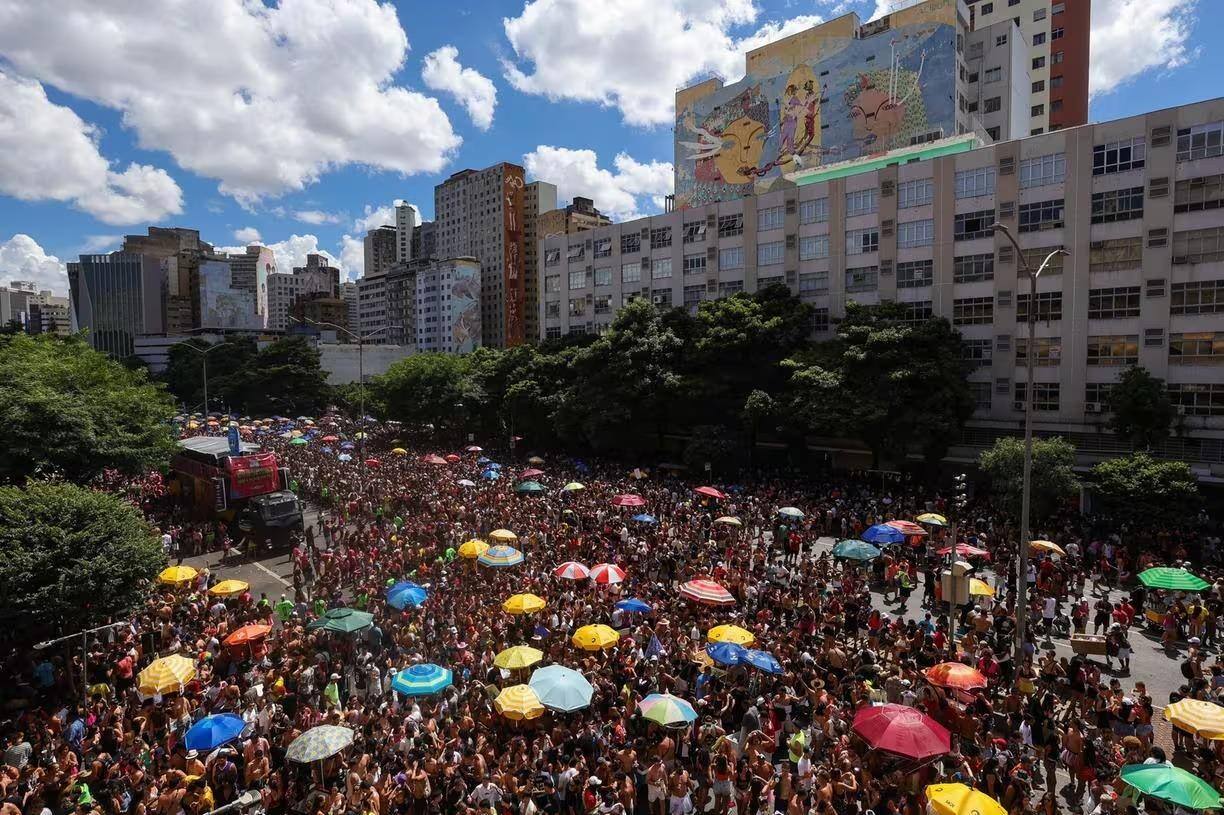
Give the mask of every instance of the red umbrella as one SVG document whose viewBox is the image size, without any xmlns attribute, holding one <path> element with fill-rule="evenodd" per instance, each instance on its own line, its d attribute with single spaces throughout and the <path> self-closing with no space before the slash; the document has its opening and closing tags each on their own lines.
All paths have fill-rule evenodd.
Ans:
<svg viewBox="0 0 1224 815">
<path fill-rule="evenodd" d="M 987 677 L 979 671 L 970 666 L 955 662 L 944 662 L 929 668 L 925 673 L 927 680 L 933 685 L 961 690 L 970 690 L 988 687 Z"/>
<path fill-rule="evenodd" d="M 435 465 L 443 465 L 447 464 L 446 459 L 436 454 L 430 454 L 423 457 L 422 461 L 425 463 Z"/>
<path fill-rule="evenodd" d="M 583 564 L 573 561 L 569 561 L 562 564 L 555 569 L 553 573 L 556 577 L 572 580 L 586 579 L 590 574 L 590 570 Z"/>
<path fill-rule="evenodd" d="M 247 624 L 236 630 L 224 639 L 225 646 L 235 646 L 248 645 L 260 640 L 269 634 L 272 629 L 271 625 L 261 624 Z"/>
<path fill-rule="evenodd" d="M 725 587 L 710 579 L 695 579 L 682 584 L 680 591 L 681 597 L 707 605 L 729 605 L 735 603 L 735 599 Z"/>
<path fill-rule="evenodd" d="M 622 582 L 626 576 L 625 570 L 615 564 L 607 563 L 600 563 L 590 569 L 590 578 L 595 582 L 601 584 L 614 584 Z"/>
<path fill-rule="evenodd" d="M 458 463 L 461 459 L 460 455 L 454 454 L 448 454 L 443 461 L 450 463 Z"/>
<path fill-rule="evenodd" d="M 332 435 L 329 435 L 322 437 L 321 441 L 328 443 L 333 443 L 340 440 L 338 436 Z"/>
<path fill-rule="evenodd" d="M 528 468 L 519 473 L 519 479 L 521 480 L 528 479 L 545 474 L 544 471 L 534 468 Z"/>
<path fill-rule="evenodd" d="M 634 494 L 622 494 L 614 497 L 611 502 L 613 506 L 620 507 L 640 507 L 646 505 L 646 501 L 641 496 Z"/>
<path fill-rule="evenodd" d="M 914 759 L 925 759 L 949 753 L 951 748 L 949 731 L 928 716 L 911 707 L 893 704 L 861 708 L 855 715 L 852 730 L 874 748 Z"/>
<path fill-rule="evenodd" d="M 695 488 L 694 492 L 705 496 L 719 500 L 725 500 L 728 496 L 715 488 L 710 486 L 703 486 Z"/>
<path fill-rule="evenodd" d="M 380 460 L 376 458 L 370 458 L 365 460 L 365 464 L 367 467 L 376 468 L 381 464 Z"/>
<path fill-rule="evenodd" d="M 907 536 L 928 536 L 927 530 L 917 524 L 904 520 L 887 521 L 887 525 L 897 529 Z"/>
<path fill-rule="evenodd" d="M 990 551 L 959 542 L 956 546 L 956 554 L 960 556 L 973 557 L 990 557 Z M 946 547 L 937 551 L 939 555 L 949 555 L 952 551 L 952 547 Z"/>
</svg>

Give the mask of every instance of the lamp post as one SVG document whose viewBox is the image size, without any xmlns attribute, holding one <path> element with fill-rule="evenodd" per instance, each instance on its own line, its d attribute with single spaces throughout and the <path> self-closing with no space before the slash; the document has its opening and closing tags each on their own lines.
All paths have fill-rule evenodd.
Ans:
<svg viewBox="0 0 1224 815">
<path fill-rule="evenodd" d="M 991 226 L 994 232 L 1004 235 L 1014 248 L 1020 268 L 1029 278 L 1029 298 L 1027 314 L 1026 381 L 1024 412 L 1024 449 L 1020 527 L 1016 596 L 1016 625 L 1013 663 L 1017 672 L 1022 664 L 1028 612 L 1027 603 L 1027 581 L 1032 455 L 1032 422 L 1034 383 L 1035 331 L 1037 319 L 1037 279 L 1055 257 L 1071 255 L 1066 249 L 1060 248 L 1049 253 L 1036 270 L 1032 269 L 1015 237 L 1007 227 L 997 222 Z"/>
<path fill-rule="evenodd" d="M 190 341 L 184 340 L 178 342 L 172 343 L 170 347 L 181 345 L 201 355 L 203 372 L 203 388 L 204 408 L 203 412 L 206 419 L 208 415 L 208 386 L 207 355 L 217 349 L 228 345 L 228 342 L 223 341 L 209 346 L 204 349 L 190 343 Z"/>
<path fill-rule="evenodd" d="M 33 646 L 36 650 L 42 650 L 56 644 L 74 639 L 79 636 L 82 640 L 82 665 L 81 688 L 83 697 L 88 700 L 88 635 L 131 624 L 127 620 L 103 625 L 38 643 Z"/>
<path fill-rule="evenodd" d="M 949 520 L 951 536 L 948 560 L 949 587 L 948 608 L 949 651 L 954 659 L 957 627 L 955 615 L 957 592 L 957 579 L 952 568 L 957 560 L 958 531 L 959 517 L 967 502 L 966 493 L 966 476 L 963 472 L 954 477 L 954 493 L 952 503 L 953 512 Z"/>
</svg>

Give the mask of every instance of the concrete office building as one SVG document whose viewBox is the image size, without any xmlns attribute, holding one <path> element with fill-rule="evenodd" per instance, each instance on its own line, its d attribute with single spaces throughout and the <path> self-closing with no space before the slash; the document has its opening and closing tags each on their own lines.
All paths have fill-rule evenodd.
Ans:
<svg viewBox="0 0 1224 815">
<path fill-rule="evenodd" d="M 574 234 L 610 224 L 612 220 L 595 208 L 593 200 L 589 198 L 576 196 L 570 204 L 565 207 L 542 212 L 539 216 L 538 232 L 541 237 L 550 237 L 555 235 Z"/>
<path fill-rule="evenodd" d="M 368 231 L 364 239 L 364 277 L 377 277 L 385 274 L 390 265 L 396 261 L 399 241 L 397 228 L 393 226 L 381 226 Z"/>
<path fill-rule="evenodd" d="M 976 30 L 994 26 L 1000 22 L 1011 22 L 1020 27 L 1023 58 L 1030 73 L 1030 119 L 1027 132 L 1033 134 L 1084 124 L 1088 121 L 1091 0 L 967 0 L 972 27 Z"/>
<path fill-rule="evenodd" d="M 77 328 L 88 331 L 88 338 L 92 347 L 117 359 L 129 358 L 134 352 L 135 340 L 140 334 L 166 334 L 165 311 L 163 300 L 166 287 L 166 276 L 163 260 L 150 255 L 116 252 L 102 255 L 81 255 L 78 261 L 67 263 L 72 313 Z"/>
<path fill-rule="evenodd" d="M 414 229 L 412 241 L 412 259 L 423 259 L 428 260 L 436 257 L 437 249 L 437 224 L 434 220 L 422 223 Z"/>
<path fill-rule="evenodd" d="M 8 286 L 0 286 L 0 325 L 7 325 L 16 322 L 24 326 L 28 325 L 30 317 L 31 306 L 39 301 L 40 293 L 37 287 L 34 283 L 26 281 L 11 281 Z M 46 290 L 45 295 L 50 297 L 51 293 Z"/>
<path fill-rule="evenodd" d="M 382 344 L 388 342 L 385 330 L 378 332 L 386 326 L 386 301 L 387 275 L 381 274 L 374 276 L 364 276 L 357 281 L 358 293 L 358 322 L 353 331 L 363 337 L 370 337 L 365 341 L 374 344 Z"/>
<path fill-rule="evenodd" d="M 414 239 L 416 235 L 416 230 L 422 225 L 419 210 L 415 205 L 404 202 L 398 202 L 395 207 L 396 221 L 395 225 L 396 241 L 394 260 L 403 263 L 414 258 Z M 367 260 L 367 271 L 371 268 Z"/>
<path fill-rule="evenodd" d="M 526 185 L 524 189 L 524 292 L 524 330 L 526 340 L 533 343 L 539 334 L 539 302 L 538 298 L 539 284 L 539 265 L 538 242 L 544 235 L 539 226 L 540 217 L 545 213 L 555 211 L 557 206 L 557 186 L 551 183 L 537 180 Z"/>
<path fill-rule="evenodd" d="M 481 271 L 479 262 L 474 258 L 467 257 L 432 261 L 420 268 L 415 274 L 416 296 L 415 322 L 416 330 L 416 351 L 421 352 L 469 353 L 479 347 L 481 342 L 481 300 L 480 293 Z"/>
<path fill-rule="evenodd" d="M 341 299 L 343 299 L 346 305 L 346 324 L 353 331 L 359 324 L 358 286 L 356 282 L 351 280 L 346 280 L 341 285 Z"/>
<path fill-rule="evenodd" d="M 268 329 L 285 332 L 290 326 L 293 306 L 301 296 L 311 296 L 339 298 L 339 269 L 330 265 L 325 257 L 315 254 L 308 254 L 306 267 L 294 267 L 292 273 L 275 273 L 268 276 L 268 296 L 269 306 Z"/>
<path fill-rule="evenodd" d="M 268 301 L 267 282 L 268 276 L 278 271 L 274 253 L 268 247 L 257 244 L 253 244 L 246 247 L 245 253 L 228 255 L 228 261 L 230 266 L 231 284 L 233 288 L 249 292 L 255 297 L 255 310 L 257 321 L 261 327 L 268 327 Z"/>
<path fill-rule="evenodd" d="M 1069 435 L 1083 455 L 1126 450 L 1105 428 L 1108 390 L 1125 366 L 1139 364 L 1166 381 L 1179 415 L 1177 432 L 1157 453 L 1183 458 L 1224 478 L 1224 98 L 990 145 L 968 135 L 788 175 L 784 186 L 767 193 L 543 240 L 542 336 L 605 331 L 617 308 L 644 296 L 661 307 L 696 308 L 703 301 L 780 283 L 814 307 L 813 335 L 828 339 L 847 302 L 906 302 L 915 318 L 947 317 L 966 339 L 977 409 L 958 454 L 967 459 L 999 437 L 1020 432 L 1028 360 L 1035 362 L 1035 416 L 1037 431 Z M 1059 246 L 1072 253 L 1040 277 L 1035 307 L 1010 244 L 989 228 L 996 220 L 1014 231 L 1031 265 Z M 1040 317 L 1035 348 L 1026 348 L 1026 314 L 1034 306 Z"/>
<path fill-rule="evenodd" d="M 51 296 L 29 303 L 29 317 L 25 327 L 28 334 L 54 334 L 60 336 L 66 336 L 72 333 L 72 328 L 69 302 L 68 298 Z"/>
<path fill-rule="evenodd" d="M 164 324 L 168 332 L 175 333 L 186 332 L 200 327 L 201 311 L 200 262 L 204 257 L 219 258 L 210 244 L 200 240 L 199 231 L 194 229 L 149 227 L 146 235 L 126 235 L 120 251 L 127 254 L 136 254 L 158 259 L 166 282 L 164 302 Z"/>
</svg>

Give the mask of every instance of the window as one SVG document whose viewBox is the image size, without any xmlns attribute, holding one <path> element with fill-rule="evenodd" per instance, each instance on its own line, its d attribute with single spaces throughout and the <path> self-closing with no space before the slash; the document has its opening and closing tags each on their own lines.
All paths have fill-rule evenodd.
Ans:
<svg viewBox="0 0 1224 815">
<path fill-rule="evenodd" d="M 815 308 L 812 310 L 811 329 L 813 333 L 824 333 L 830 331 L 830 325 L 829 310 L 826 306 L 825 308 Z"/>
<path fill-rule="evenodd" d="M 1029 232 L 1062 227 L 1063 223 L 1064 202 L 1060 199 L 1047 201 L 1021 204 L 1019 210 L 1019 232 Z"/>
<path fill-rule="evenodd" d="M 963 357 L 971 369 L 988 367 L 992 364 L 993 348 L 993 339 L 988 338 L 984 339 L 962 339 Z"/>
<path fill-rule="evenodd" d="M 719 265 L 720 269 L 735 269 L 744 267 L 744 251 L 743 247 L 728 247 L 720 250 L 719 255 Z"/>
<path fill-rule="evenodd" d="M 845 193 L 846 211 L 847 217 L 878 212 L 878 190 L 873 188 Z"/>
<path fill-rule="evenodd" d="M 1089 272 L 1110 272 L 1141 268 L 1142 262 L 1142 238 L 1134 237 L 1097 241 L 1091 242 L 1089 256 Z"/>
<path fill-rule="evenodd" d="M 594 304 L 593 312 L 597 315 L 611 313 L 611 295 L 596 295 L 593 300 Z"/>
<path fill-rule="evenodd" d="M 545 293 L 559 293 L 561 290 L 560 279 L 560 275 L 547 275 L 545 278 Z"/>
<path fill-rule="evenodd" d="M 1105 142 L 1092 148 L 1092 175 L 1104 175 L 1108 173 L 1123 173 L 1127 170 L 1139 170 L 1147 161 L 1147 142 L 1142 135 L 1115 142 Z"/>
<path fill-rule="evenodd" d="M 683 243 L 688 244 L 690 243 L 701 242 L 705 240 L 707 225 L 705 221 L 684 223 L 684 232 Z"/>
<path fill-rule="evenodd" d="M 975 410 L 989 410 L 992 405 L 992 387 L 990 382 L 969 382 L 968 384 L 974 399 L 974 404 Z"/>
<path fill-rule="evenodd" d="M 904 222 L 897 225 L 897 245 L 901 248 L 913 248 L 934 245 L 934 223 L 932 218 L 918 221 Z"/>
<path fill-rule="evenodd" d="M 1065 57 L 1065 52 L 1060 50 L 1056 51 L 1052 54 L 1052 64 L 1063 64 Z"/>
<path fill-rule="evenodd" d="M 878 251 L 879 245 L 879 232 L 878 227 L 868 227 L 868 228 L 846 231 L 846 255 L 860 254 Z"/>
<path fill-rule="evenodd" d="M 982 107 L 983 113 L 989 114 L 1001 111 L 1001 97 L 994 97 L 985 100 Z"/>
<path fill-rule="evenodd" d="M 1058 40 L 1063 38 L 1065 34 L 1065 31 L 1063 27 L 1057 27 L 1052 29 L 1051 34 L 1051 40 Z"/>
<path fill-rule="evenodd" d="M 953 325 L 968 325 L 989 324 L 993 322 L 993 315 L 994 301 L 992 296 L 955 299 L 953 305 Z"/>
<path fill-rule="evenodd" d="M 704 274 L 707 267 L 707 255 L 704 253 L 685 255 L 683 259 L 683 272 L 685 276 Z"/>
<path fill-rule="evenodd" d="M 993 209 L 954 215 L 954 240 L 965 240 L 990 237 L 992 233 L 991 226 L 995 221 L 995 213 Z"/>
<path fill-rule="evenodd" d="M 1044 104 L 1038 104 L 1031 107 L 1030 115 L 1034 117 L 1045 115 L 1045 108 Z M 1032 135 L 1035 135 L 1041 132 L 1041 128 L 1037 128 Z"/>
<path fill-rule="evenodd" d="M 1051 7 L 1051 15 L 1055 15 L 1063 13 L 1065 10 L 1065 2 L 1054 2 Z"/>
<path fill-rule="evenodd" d="M 927 178 L 904 182 L 898 185 L 898 208 L 902 209 L 930 204 L 933 200 L 933 179 Z"/>
<path fill-rule="evenodd" d="M 561 336 L 561 330 L 560 326 L 548 326 L 546 329 L 546 339 L 559 339 Z M 549 315 L 552 316 L 559 316 L 557 315 Z"/>
<path fill-rule="evenodd" d="M 1089 319 L 1116 319 L 1138 317 L 1140 312 L 1140 286 L 1135 286 L 1094 289 L 1089 290 L 1089 308 L 1088 315 Z"/>
<path fill-rule="evenodd" d="M 828 218 L 828 198 L 822 198 L 820 199 L 801 201 L 799 205 L 799 218 L 801 224 L 806 224 L 827 222 Z"/>
<path fill-rule="evenodd" d="M 1032 45 L 1035 46 L 1041 45 L 1045 43 L 1047 39 L 1047 36 L 1045 32 L 1037 32 L 1032 37 Z"/>
<path fill-rule="evenodd" d="M 1063 87 L 1064 81 L 1064 77 L 1060 75 L 1051 77 L 1050 82 L 1051 89 L 1057 89 Z M 1054 109 L 1054 105 L 1062 100 L 1055 100 L 1052 104 L 1052 110 Z"/>
<path fill-rule="evenodd" d="M 742 214 L 736 214 L 734 215 L 720 216 L 718 219 L 718 236 L 721 238 L 737 236 L 743 234 L 743 218 Z"/>
<path fill-rule="evenodd" d="M 1085 402 L 1100 404 L 1107 410 L 1110 399 L 1110 392 L 1114 383 L 1086 383 L 1085 388 Z"/>
<path fill-rule="evenodd" d="M 764 266 L 780 264 L 784 262 L 785 248 L 785 241 L 775 241 L 777 242 L 760 243 L 757 248 L 758 252 L 757 261 L 758 266 Z"/>
<path fill-rule="evenodd" d="M 981 13 L 983 16 L 991 14 L 993 11 L 993 3 L 984 3 L 981 7 Z"/>
<path fill-rule="evenodd" d="M 829 288 L 829 274 L 827 270 L 822 272 L 799 274 L 799 293 L 800 297 L 811 296 L 826 293 Z"/>
<path fill-rule="evenodd" d="M 651 268 L 651 278 L 654 280 L 667 279 L 672 277 L 673 267 L 673 263 L 671 258 L 657 258 L 652 261 Z"/>
<path fill-rule="evenodd" d="M 672 246 L 672 230 L 669 225 L 664 227 L 650 229 L 650 244 L 652 249 L 666 248 Z"/>
<path fill-rule="evenodd" d="M 1174 196 L 1174 211 L 1178 213 L 1194 211 L 1203 211 L 1217 209 L 1224 203 L 1224 175 L 1213 175 L 1177 181 Z"/>
<path fill-rule="evenodd" d="M 995 47 L 1001 47 L 1007 44 L 1008 38 L 1008 34 L 1003 34 L 996 36 Z"/>
<path fill-rule="evenodd" d="M 641 252 L 641 235 L 637 232 L 629 234 L 622 234 L 621 239 L 621 253 L 624 254 Z"/>
<path fill-rule="evenodd" d="M 1034 362 L 1037 367 L 1058 366 L 1061 356 L 1061 337 L 1036 337 L 1034 341 Z M 1028 366 L 1028 345 L 1027 338 L 1018 338 L 1015 347 L 1015 365 L 1020 366 Z"/>
<path fill-rule="evenodd" d="M 1062 319 L 1062 291 L 1053 291 L 1051 292 L 1039 292 L 1037 296 L 1036 317 L 1037 321 L 1052 321 Z M 1016 307 L 1017 322 L 1024 322 L 1028 321 L 1029 305 L 1029 294 L 1021 294 L 1017 296 Z"/>
<path fill-rule="evenodd" d="M 1224 362 L 1224 332 L 1197 332 L 1193 333 L 1172 333 L 1169 338 L 1169 364 L 1212 364 Z"/>
<path fill-rule="evenodd" d="M 588 334 L 588 324 L 574 324 L 569 327 L 568 335 L 575 336 L 582 336 Z"/>
<path fill-rule="evenodd" d="M 662 308 L 670 308 L 672 304 L 672 290 L 669 288 L 664 288 L 660 289 L 653 289 L 651 293 L 651 302 L 656 306 Z"/>
<path fill-rule="evenodd" d="M 593 246 L 593 258 L 603 258 L 611 256 L 611 238 L 605 238 L 594 239 Z"/>
<path fill-rule="evenodd" d="M 858 292 L 875 291 L 878 286 L 878 266 L 873 266 L 846 268 L 845 273 L 845 291 L 850 292 Z"/>
<path fill-rule="evenodd" d="M 1031 66 L 1032 70 L 1038 70 L 1044 68 L 1046 64 L 1046 58 L 1043 56 L 1033 58 L 1031 62 Z"/>
<path fill-rule="evenodd" d="M 906 313 L 902 319 L 904 323 L 913 324 L 922 323 L 932 318 L 933 315 L 932 302 L 928 301 L 917 301 L 905 303 Z"/>
<path fill-rule="evenodd" d="M 569 312 L 571 316 L 585 316 L 587 312 L 587 302 L 585 297 L 578 297 L 569 300 Z"/>
<path fill-rule="evenodd" d="M 638 260 L 633 262 L 623 263 L 621 269 L 622 279 L 622 283 L 633 283 L 640 282 L 641 278 L 641 264 Z"/>
<path fill-rule="evenodd" d="M 828 257 L 829 253 L 829 237 L 826 235 L 812 236 L 801 237 L 799 241 L 799 259 L 802 261 L 811 260 Z"/>
<path fill-rule="evenodd" d="M 567 260 L 571 263 L 580 262 L 585 260 L 585 245 L 581 243 L 568 245 Z"/>
<path fill-rule="evenodd" d="M 758 231 L 766 231 L 774 229 L 780 229 L 784 227 L 785 208 L 781 206 L 765 208 L 759 209 L 757 227 Z"/>
<path fill-rule="evenodd" d="M 587 285 L 587 276 L 585 270 L 569 271 L 569 289 L 572 290 L 585 288 Z"/>
<path fill-rule="evenodd" d="M 545 250 L 545 266 L 548 267 L 559 265 L 561 257 L 561 250 L 558 248 L 550 248 Z"/>
<path fill-rule="evenodd" d="M 785 275 L 773 275 L 771 276 L 760 276 L 757 280 L 756 289 L 758 292 L 775 285 L 786 287 Z"/>
<path fill-rule="evenodd" d="M 932 285 L 933 279 L 933 260 L 924 260 L 898 263 L 896 267 L 896 284 L 898 288 L 912 288 Z"/>
<path fill-rule="evenodd" d="M 725 281 L 719 283 L 718 291 L 719 297 L 728 297 L 743 291 L 743 281 Z"/>
<path fill-rule="evenodd" d="M 612 285 L 612 267 L 598 267 L 594 269 L 594 285 L 597 287 L 604 287 Z"/>
<path fill-rule="evenodd" d="M 1034 386 L 1033 400 L 1032 407 L 1034 411 L 1050 412 L 1059 410 L 1060 383 L 1048 383 L 1036 382 Z M 1020 382 L 1015 383 L 1014 397 L 1017 404 L 1022 406 L 1026 401 L 1026 383 Z"/>
<path fill-rule="evenodd" d="M 683 291 L 684 301 L 684 307 L 691 313 L 696 313 L 697 309 L 705 297 L 706 286 L 702 284 L 685 286 Z"/>
<path fill-rule="evenodd" d="M 1177 130 L 1177 161 L 1182 162 L 1217 156 L 1224 154 L 1224 121 L 1219 121 Z"/>
<path fill-rule="evenodd" d="M 1064 182 L 1066 170 L 1065 153 L 1055 153 L 1047 155 L 1021 160 L 1019 167 L 1019 183 L 1021 188 L 1030 188 Z"/>
<path fill-rule="evenodd" d="M 1209 227 L 1205 228 L 1174 233 L 1173 250 L 1173 264 L 1194 264 L 1224 261 L 1224 227 Z"/>
<path fill-rule="evenodd" d="M 1168 389 L 1169 397 L 1179 413 L 1192 416 L 1224 416 L 1224 383 L 1215 383 L 1211 384 L 1169 384 Z"/>
<path fill-rule="evenodd" d="M 965 283 L 992 280 L 994 271 L 994 254 L 977 254 L 954 257 L 953 283 Z"/>
<path fill-rule="evenodd" d="M 1049 255 L 1061 247 L 1054 246 L 1031 247 L 1022 250 L 1022 258 L 1029 268 L 1037 270 Z M 1058 254 L 1053 256 L 1042 273 L 1043 277 L 1062 274 L 1064 270 L 1065 255 Z"/>
<path fill-rule="evenodd" d="M 1096 224 L 1124 221 L 1143 217 L 1144 187 L 1127 188 L 1093 193 L 1091 201 L 1091 223 Z"/>
<path fill-rule="evenodd" d="M 986 128 L 986 133 L 991 140 L 996 142 L 1000 140 L 1000 126 L 994 126 Z"/>
<path fill-rule="evenodd" d="M 995 67 L 993 68 L 987 68 L 983 73 L 983 84 L 997 82 L 1001 80 L 1001 67 Z"/>
<path fill-rule="evenodd" d="M 1031 90 L 1032 93 L 1040 93 L 1045 91 L 1045 80 L 1040 80 L 1032 83 Z"/>
<path fill-rule="evenodd" d="M 1170 313 L 1174 315 L 1194 315 L 1224 313 L 1224 279 L 1217 280 L 1195 281 L 1172 284 Z"/>
<path fill-rule="evenodd" d="M 994 195 L 996 171 L 994 167 L 986 167 L 959 171 L 955 175 L 955 197 L 958 199 L 990 195 Z"/>
<path fill-rule="evenodd" d="M 1033 13 L 1033 21 L 1036 22 L 1046 19 L 1047 12 L 1045 8 L 1038 8 Z"/>
</svg>

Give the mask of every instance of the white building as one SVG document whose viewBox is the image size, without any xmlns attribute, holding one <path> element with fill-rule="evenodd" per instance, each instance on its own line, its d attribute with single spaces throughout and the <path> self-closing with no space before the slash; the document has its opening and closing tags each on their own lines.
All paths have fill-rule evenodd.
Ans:
<svg viewBox="0 0 1224 815">
<path fill-rule="evenodd" d="M 329 265 L 324 257 L 314 254 L 309 254 L 306 267 L 295 267 L 292 273 L 275 273 L 267 275 L 268 297 L 268 328 L 275 331 L 283 331 L 288 328 L 292 308 L 300 296 L 307 295 L 330 297 L 339 297 L 339 270 Z"/>
<path fill-rule="evenodd" d="M 347 325 L 350 331 L 356 331 L 359 324 L 359 291 L 357 281 L 347 280 L 341 284 L 341 298 L 345 301 L 347 309 Z"/>
<path fill-rule="evenodd" d="M 416 347 L 418 352 L 468 353 L 481 346 L 481 284 L 480 263 L 474 258 L 467 257 L 436 261 L 417 271 L 415 282 L 415 309 Z"/>
<path fill-rule="evenodd" d="M 421 226 L 422 221 L 419 210 L 415 205 L 404 202 L 398 202 L 395 207 L 396 219 L 396 240 L 395 261 L 405 263 L 413 259 L 413 241 L 414 231 Z"/>
</svg>

